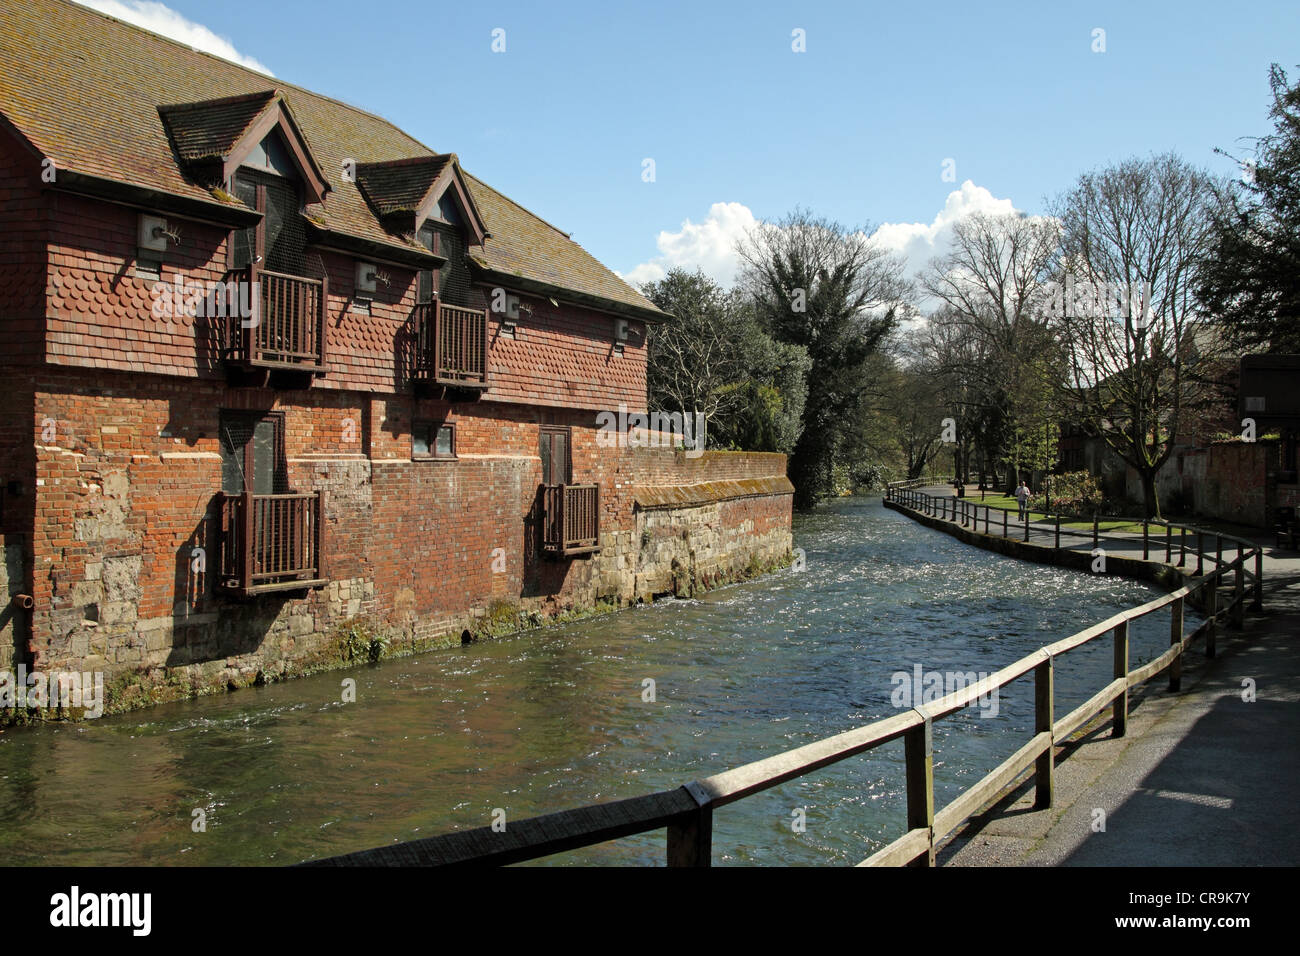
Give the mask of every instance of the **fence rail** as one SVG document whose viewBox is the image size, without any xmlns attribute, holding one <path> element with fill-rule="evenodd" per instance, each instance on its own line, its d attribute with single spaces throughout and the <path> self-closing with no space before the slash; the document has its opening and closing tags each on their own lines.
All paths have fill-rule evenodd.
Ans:
<svg viewBox="0 0 1300 956">
<path fill-rule="evenodd" d="M 487 384 L 488 324 L 486 311 L 453 306 L 440 302 L 416 305 L 414 316 L 415 353 L 414 376 L 416 380 L 458 387 L 485 389 Z"/>
<path fill-rule="evenodd" d="M 542 485 L 543 549 L 548 552 L 565 556 L 594 552 L 599 550 L 599 484 L 571 485 Z"/>
<path fill-rule="evenodd" d="M 1038 512 L 1050 528 L 1035 527 L 1027 515 L 1012 522 L 1010 510 L 951 495 L 935 495 L 891 483 L 886 490 L 885 500 L 901 504 L 925 515 L 951 521 L 975 532 L 981 531 L 981 512 L 983 533 L 1008 538 L 1013 534 L 1022 541 L 1030 542 L 1035 534 L 1050 538 L 1054 548 L 1060 548 L 1063 538 L 1089 538 L 1096 549 L 1107 535 L 1101 531 L 1101 523 L 1113 521 L 1142 526 L 1142 559 L 1148 561 L 1153 553 L 1165 552 L 1164 562 L 1179 568 L 1188 567 L 1189 555 L 1196 560 L 1195 576 L 1201 576 L 1211 551 L 1206 544 L 1213 542 L 1213 561 L 1222 566 L 1225 543 L 1230 551 L 1235 546 L 1239 559 L 1248 553 L 1254 557 L 1239 573 L 1250 579 L 1254 610 L 1262 607 L 1262 550 L 1252 542 L 1236 536 L 1181 523 L 1132 519 L 1121 516 L 1093 515 L 1091 531 L 1080 531 L 1066 526 L 1084 519 L 1055 513 Z M 1195 545 L 1189 549 L 1189 539 L 1194 539 Z M 1130 543 L 1137 543 L 1131 539 L 1119 538 Z M 931 486 L 942 482 L 927 481 Z"/>
<path fill-rule="evenodd" d="M 324 491 L 307 494 L 223 494 L 221 502 L 221 541 L 218 581 L 224 589 L 245 595 L 292 588 L 310 587 L 325 582 L 324 556 Z"/>
<path fill-rule="evenodd" d="M 226 317 L 226 355 L 230 361 L 250 367 L 287 369 L 316 372 L 323 371 L 326 363 L 326 319 L 327 281 L 272 272 L 254 265 L 227 273 L 225 277 L 226 308 L 220 313 Z M 242 314 L 251 308 L 251 316 Z"/>
<path fill-rule="evenodd" d="M 665 830 L 667 863 L 671 866 L 710 866 L 714 810 L 900 739 L 905 757 L 907 831 L 858 865 L 935 865 L 935 845 L 1026 772 L 1032 770 L 1037 808 L 1053 805 L 1055 746 L 1108 708 L 1114 735 L 1123 736 L 1127 729 L 1129 691 L 1167 670 L 1170 690 L 1180 690 L 1182 658 L 1194 640 L 1205 638 L 1207 655 L 1213 656 L 1220 617 L 1239 627 L 1247 595 L 1243 581 L 1244 567 L 1258 549 L 1253 549 L 1225 562 L 1221 554 L 1197 551 L 1198 567 L 1211 560 L 1214 567 L 1194 583 L 1114 616 L 1038 650 L 971 685 L 922 706 L 676 788 L 629 799 L 568 810 L 510 823 L 504 832 L 485 827 L 313 861 L 314 866 L 499 864 L 525 861 L 641 833 Z M 1016 752 L 940 810 L 934 808 L 933 724 L 998 689 L 1033 675 L 1035 714 L 1033 734 Z M 1113 678 L 1081 705 L 1063 716 L 1055 713 L 1054 684 L 1057 659 L 1108 634 L 1113 642 Z M 1134 670 L 1129 667 L 1130 623 L 1168 608 L 1170 614 L 1170 646 L 1163 654 Z M 1184 634 L 1184 606 L 1197 597 L 1203 598 L 1205 622 Z M 935 504 L 914 489 L 899 489 L 898 503 L 919 513 Z M 1220 607 L 1218 592 L 1227 575 L 1233 575 L 1232 600 Z"/>
</svg>

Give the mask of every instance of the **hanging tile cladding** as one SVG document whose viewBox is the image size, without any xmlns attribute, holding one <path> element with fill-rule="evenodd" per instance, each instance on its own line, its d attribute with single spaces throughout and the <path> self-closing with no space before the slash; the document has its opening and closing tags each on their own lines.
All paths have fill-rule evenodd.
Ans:
<svg viewBox="0 0 1300 956">
<path fill-rule="evenodd" d="M 223 378 L 224 373 L 217 350 L 217 321 L 172 309 L 170 315 L 155 315 L 154 302 L 177 281 L 206 284 L 224 279 L 228 231 L 181 220 L 182 243 L 165 252 L 161 282 L 135 275 L 138 213 L 123 207 L 67 195 L 47 194 L 56 241 L 49 246 L 47 361 L 58 364 L 195 377 Z M 542 301 L 531 316 L 522 317 L 516 339 L 500 335 L 500 322 L 490 317 L 489 342 L 490 400 L 596 410 L 645 409 L 645 348 L 641 334 L 619 356 L 613 353 L 613 318 L 577 307 L 554 308 Z M 368 315 L 353 311 L 356 258 L 316 251 L 310 256 L 328 276 L 327 372 L 313 387 L 389 393 L 409 391 L 409 351 L 411 319 L 417 293 L 416 272 L 384 265 L 391 284 L 378 286 Z M 472 305 L 485 307 L 484 290 L 477 290 Z"/>
</svg>

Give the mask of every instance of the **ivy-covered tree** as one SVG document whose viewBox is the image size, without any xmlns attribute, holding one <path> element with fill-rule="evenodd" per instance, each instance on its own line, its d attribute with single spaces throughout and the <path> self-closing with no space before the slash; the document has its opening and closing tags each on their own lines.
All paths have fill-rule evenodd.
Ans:
<svg viewBox="0 0 1300 956">
<path fill-rule="evenodd" d="M 740 244 L 739 253 L 745 265 L 742 285 L 754 304 L 759 325 L 777 342 L 803 349 L 811 361 L 800 434 L 789 465 L 789 474 L 796 488 L 795 506 L 805 508 L 834 492 L 836 468 L 861 403 L 862 392 L 869 383 L 868 361 L 895 328 L 905 289 L 902 261 L 871 241 L 865 231 L 850 229 L 798 209 L 779 221 L 761 224 Z"/>
</svg>

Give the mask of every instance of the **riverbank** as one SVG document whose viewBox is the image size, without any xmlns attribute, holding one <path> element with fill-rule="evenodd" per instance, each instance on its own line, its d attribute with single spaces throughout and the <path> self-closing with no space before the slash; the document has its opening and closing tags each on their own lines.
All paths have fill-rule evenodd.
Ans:
<svg viewBox="0 0 1300 956">
<path fill-rule="evenodd" d="M 1058 746 L 1053 807 L 1035 810 L 1032 778 L 1010 785 L 994 803 L 956 832 L 935 854 L 940 865 L 1226 866 L 1293 865 L 1300 861 L 1300 807 L 1294 799 L 1294 781 L 1300 778 L 1300 652 L 1291 642 L 1300 630 L 1300 555 L 1271 548 L 1271 536 L 1256 532 L 1246 536 L 1264 549 L 1263 611 L 1246 614 L 1243 630 L 1220 642 L 1215 659 L 1196 653 L 1185 658 L 1182 691 L 1170 692 L 1164 682 L 1152 681 L 1131 696 L 1127 735 L 1113 738 L 1107 717 L 1098 718 Z M 1141 535 L 1119 546 L 1141 552 Z M 1089 541 L 1075 543 L 1070 550 L 1087 554 Z"/>
</svg>

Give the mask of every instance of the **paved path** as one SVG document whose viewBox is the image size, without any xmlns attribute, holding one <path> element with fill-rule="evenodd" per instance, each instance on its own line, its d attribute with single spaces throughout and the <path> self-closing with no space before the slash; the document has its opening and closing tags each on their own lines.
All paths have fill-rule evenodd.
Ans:
<svg viewBox="0 0 1300 956">
<path fill-rule="evenodd" d="M 1034 812 L 1031 783 L 1012 788 L 997 805 L 971 821 L 941 848 L 937 857 L 943 865 L 1232 866 L 1300 864 L 1300 611 L 1300 553 L 1275 551 L 1272 536 L 1248 529 L 1233 530 L 1264 546 L 1264 612 L 1247 614 L 1244 632 L 1236 632 L 1221 623 L 1216 660 L 1205 660 L 1201 643 L 1193 646 L 1187 655 L 1181 693 L 1171 694 L 1161 675 L 1130 696 L 1129 730 L 1125 738 L 1112 739 L 1108 719 L 1103 716 L 1058 750 L 1055 806 Z M 1031 540 L 1049 544 L 1034 529 L 1049 535 L 1051 526 L 1037 521 L 1031 528 Z M 1132 550 L 1134 541 L 1111 537 L 1104 547 Z M 1254 681 L 1255 701 L 1243 701 L 1243 681 Z M 1091 537 L 1072 546 L 1091 550 Z"/>
</svg>

